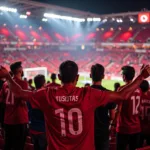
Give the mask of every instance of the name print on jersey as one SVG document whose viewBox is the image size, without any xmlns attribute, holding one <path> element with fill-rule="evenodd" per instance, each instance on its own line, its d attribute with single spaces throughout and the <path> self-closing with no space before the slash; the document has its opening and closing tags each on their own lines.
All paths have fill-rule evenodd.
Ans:
<svg viewBox="0 0 150 150">
<path fill-rule="evenodd" d="M 78 96 L 56 96 L 56 100 L 59 102 L 78 102 Z"/>
</svg>

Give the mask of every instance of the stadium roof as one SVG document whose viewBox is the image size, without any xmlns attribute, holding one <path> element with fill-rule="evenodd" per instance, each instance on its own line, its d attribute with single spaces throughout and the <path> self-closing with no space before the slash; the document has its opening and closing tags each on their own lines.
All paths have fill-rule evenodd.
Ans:
<svg viewBox="0 0 150 150">
<path fill-rule="evenodd" d="M 7 0 L 7 3 L 4 5 L 9 5 L 10 7 L 14 7 L 18 9 L 18 12 L 31 11 L 33 15 L 37 16 L 38 15 L 43 15 L 43 13 L 48 12 L 50 12 L 58 14 L 62 14 L 64 15 L 69 14 L 74 16 L 83 17 L 91 16 L 91 17 L 95 16 L 95 17 L 99 16 L 98 14 L 82 11 L 69 8 L 67 8 L 63 7 L 50 4 L 42 3 L 30 0 Z"/>
<path fill-rule="evenodd" d="M 26 11 L 30 11 L 32 13 L 31 17 L 43 17 L 43 14 L 46 13 L 51 13 L 64 15 L 68 16 L 84 18 L 95 17 L 100 17 L 104 19 L 107 18 L 118 17 L 127 18 L 125 17 L 130 17 L 138 15 L 139 12 L 127 12 L 123 13 L 107 14 L 102 15 L 94 13 L 78 10 L 70 8 L 63 7 L 51 4 L 43 3 L 38 2 L 30 0 L 6 0 L 6 1 L 3 5 L 15 8 L 17 8 L 18 12 L 21 13 L 25 13 Z"/>
</svg>

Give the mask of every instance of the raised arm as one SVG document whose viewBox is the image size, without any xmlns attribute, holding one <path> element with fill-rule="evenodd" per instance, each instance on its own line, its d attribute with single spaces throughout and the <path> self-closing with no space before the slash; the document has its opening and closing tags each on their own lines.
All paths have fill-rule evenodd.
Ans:
<svg viewBox="0 0 150 150">
<path fill-rule="evenodd" d="M 126 86 L 118 92 L 110 92 L 109 95 L 110 93 L 109 97 L 110 95 L 110 102 L 118 102 L 116 101 L 123 99 L 121 100 L 125 100 L 128 99 L 133 92 L 138 88 L 142 81 L 148 77 L 149 77 L 150 73 L 150 68 L 148 65 L 144 67 L 141 69 L 141 72 L 139 76 L 131 83 Z"/>
<path fill-rule="evenodd" d="M 7 70 L 3 67 L 1 67 L 0 70 L 0 78 L 6 78 L 7 81 L 10 89 L 15 95 L 22 97 L 31 97 L 33 93 L 32 92 L 27 90 L 23 90 L 12 78 Z"/>
</svg>

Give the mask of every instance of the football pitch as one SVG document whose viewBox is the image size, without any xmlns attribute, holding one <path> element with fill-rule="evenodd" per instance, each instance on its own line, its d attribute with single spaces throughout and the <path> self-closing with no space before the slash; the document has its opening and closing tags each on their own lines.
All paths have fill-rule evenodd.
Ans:
<svg viewBox="0 0 150 150">
<path fill-rule="evenodd" d="M 119 82 L 122 86 L 124 83 L 123 82 L 115 80 L 105 80 L 105 78 L 102 82 L 102 85 L 106 88 L 110 90 L 114 90 L 114 83 Z M 80 76 L 77 84 L 78 87 L 82 87 L 86 84 L 84 83 L 88 83 L 92 84 L 91 78 L 89 77 Z M 57 83 L 61 83 L 60 82 L 57 78 Z M 48 82 L 50 79 L 47 79 Z"/>
</svg>

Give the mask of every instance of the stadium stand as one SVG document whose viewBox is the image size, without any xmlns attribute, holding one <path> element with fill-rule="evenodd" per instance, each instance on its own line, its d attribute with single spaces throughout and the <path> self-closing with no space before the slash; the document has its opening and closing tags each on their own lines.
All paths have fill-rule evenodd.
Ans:
<svg viewBox="0 0 150 150">
<path fill-rule="evenodd" d="M 127 52 L 125 51 L 120 53 L 119 51 L 114 53 L 115 52 L 110 51 L 102 52 L 97 52 L 93 53 L 93 51 L 84 52 L 80 51 L 74 52 L 62 51 L 64 52 L 58 51 L 44 50 L 40 49 L 42 50 L 36 50 L 24 51 L 18 52 L 20 51 L 11 52 L 7 52 L 3 51 L 0 59 L 0 63 L 5 65 L 4 66 L 7 68 L 9 68 L 10 63 L 15 61 L 18 60 L 22 61 L 25 68 L 43 67 L 47 67 L 49 72 L 58 72 L 58 67 L 62 61 L 69 59 L 77 62 L 79 66 L 80 72 L 90 72 L 90 68 L 93 64 L 98 62 L 105 66 L 106 68 L 106 73 L 109 74 L 113 72 L 114 75 L 119 75 L 120 70 L 122 65 L 131 65 L 135 67 L 138 70 L 142 64 L 144 64 L 148 63 L 150 56 L 150 54 L 145 55 L 141 53 Z"/>
</svg>

